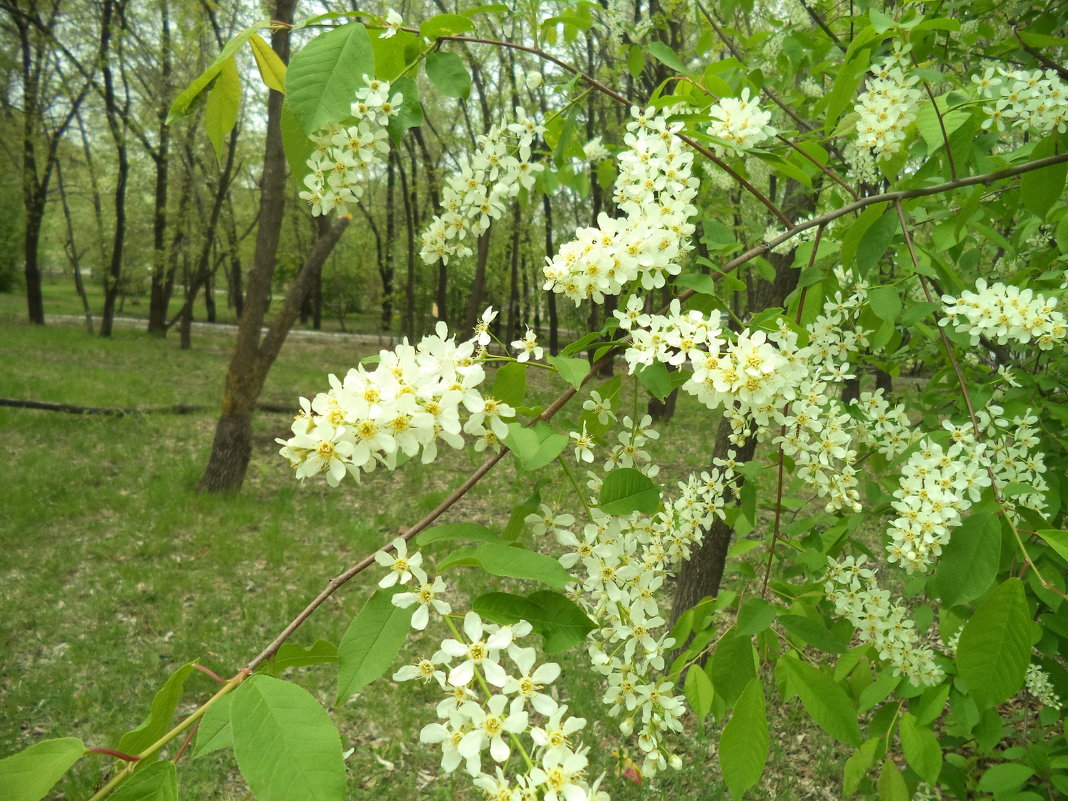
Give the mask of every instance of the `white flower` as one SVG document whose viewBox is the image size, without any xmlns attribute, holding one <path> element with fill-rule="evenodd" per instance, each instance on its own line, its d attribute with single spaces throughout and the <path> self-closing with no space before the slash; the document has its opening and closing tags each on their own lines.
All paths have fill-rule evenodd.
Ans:
<svg viewBox="0 0 1068 801">
<path fill-rule="evenodd" d="M 528 724 L 528 715 L 522 708 L 522 700 L 513 698 L 508 714 L 503 713 L 509 699 L 503 695 L 493 695 L 484 708 L 476 702 L 466 702 L 460 712 L 470 721 L 471 730 L 465 734 L 458 748 L 460 755 L 468 759 L 468 770 L 479 763 L 480 752 L 488 746 L 492 758 L 498 762 L 505 762 L 510 754 L 510 749 L 504 739 L 505 734 L 517 734 L 525 730 Z M 478 774 L 476 769 L 471 775 Z"/>
<path fill-rule="evenodd" d="M 511 345 L 513 349 L 519 351 L 517 361 L 521 363 L 529 361 L 530 359 L 539 360 L 543 358 L 543 348 L 537 342 L 535 332 L 528 328 L 524 339 L 513 341 Z"/>
<path fill-rule="evenodd" d="M 491 340 L 491 336 L 488 330 L 488 326 L 497 316 L 497 312 L 490 305 L 482 314 L 474 329 L 474 339 L 477 345 L 481 347 L 487 346 Z"/>
<path fill-rule="evenodd" d="M 418 553 L 408 556 L 406 542 L 403 538 L 396 538 L 391 545 L 395 552 L 393 556 L 381 550 L 375 553 L 375 561 L 384 567 L 388 567 L 390 571 L 379 583 L 380 588 L 389 588 L 399 583 L 406 584 L 413 576 L 421 585 L 427 581 L 427 577 L 421 566 L 422 554 Z"/>
<path fill-rule="evenodd" d="M 391 603 L 400 608 L 406 608 L 418 602 L 419 606 L 412 618 L 411 624 L 414 629 L 422 631 L 429 621 L 429 611 L 431 607 L 441 615 L 446 615 L 452 612 L 451 605 L 437 597 L 446 591 L 446 586 L 441 577 L 437 576 L 432 583 L 424 581 L 417 591 L 397 594 L 392 597 Z"/>
<path fill-rule="evenodd" d="M 385 39 L 392 37 L 397 33 L 402 24 L 402 18 L 394 9 L 390 8 L 385 19 L 385 29 L 380 33 L 380 38 Z"/>
<path fill-rule="evenodd" d="M 509 648 L 509 655 L 522 673 L 520 677 L 508 677 L 502 689 L 505 694 L 516 694 L 518 699 L 524 702 L 529 701 L 536 711 L 545 716 L 551 716 L 559 705 L 549 696 L 540 692 L 544 686 L 553 683 L 560 674 L 560 666 L 555 663 L 546 663 L 531 672 L 537 655 L 533 648 L 522 648 L 514 645 Z"/>
<path fill-rule="evenodd" d="M 543 77 L 540 71 L 536 70 L 531 70 L 526 73 L 524 80 L 527 88 L 533 91 L 540 87 L 543 81 Z"/>
<path fill-rule="evenodd" d="M 512 628 L 504 627 L 492 633 L 486 630 L 479 615 L 471 610 L 465 616 L 463 628 L 468 641 L 464 643 L 454 639 L 448 639 L 442 642 L 441 649 L 447 655 L 455 658 L 466 657 L 465 661 L 452 668 L 448 676 L 448 683 L 458 687 L 465 687 L 473 680 L 475 666 L 480 668 L 487 682 L 498 687 L 503 686 L 508 676 L 499 663 L 499 652 L 511 643 L 513 636 Z"/>
<path fill-rule="evenodd" d="M 582 432 L 570 432 L 569 437 L 575 441 L 575 447 L 576 459 L 581 462 L 593 463 L 594 455 L 592 449 L 592 440 L 586 430 L 586 424 L 583 422 Z"/>
</svg>

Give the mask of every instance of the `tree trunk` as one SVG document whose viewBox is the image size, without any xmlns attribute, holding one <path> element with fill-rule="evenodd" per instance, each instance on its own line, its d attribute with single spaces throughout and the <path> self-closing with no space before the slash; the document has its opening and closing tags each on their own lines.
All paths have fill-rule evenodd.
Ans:
<svg viewBox="0 0 1068 801">
<path fill-rule="evenodd" d="M 465 323 L 466 330 L 471 331 L 480 317 L 489 250 L 490 239 L 492 225 L 478 238 L 477 249 L 476 267 L 467 308 L 467 313 Z"/>
<path fill-rule="evenodd" d="M 253 265 L 250 271 L 244 311 L 227 373 L 221 411 L 208 464 L 199 484 L 199 490 L 216 492 L 240 489 L 251 455 L 252 415 L 270 364 L 263 364 L 259 354 L 260 329 L 267 311 L 285 202 L 286 161 L 282 144 L 280 120 L 283 96 L 274 90 L 269 90 L 267 128 L 260 201 L 259 221 Z M 273 18 L 283 24 L 272 33 L 272 47 L 285 63 L 289 59 L 289 32 L 296 0 L 276 0 Z"/>
<path fill-rule="evenodd" d="M 169 13 L 169 0 L 160 0 L 161 27 L 160 32 L 161 84 L 160 104 L 157 110 L 158 147 L 153 154 L 156 170 L 153 224 L 153 268 L 150 285 L 148 333 L 161 338 L 166 332 L 165 320 L 167 308 L 166 277 L 167 260 L 166 253 L 169 147 L 170 128 L 166 123 L 170 95 L 171 59 Z"/>
<path fill-rule="evenodd" d="M 546 301 L 549 326 L 549 351 L 551 355 L 557 355 L 559 351 L 559 340 L 558 317 L 555 292 L 549 289 L 546 293 Z M 543 197 L 543 211 L 545 230 L 545 251 L 547 258 L 551 259 L 554 255 L 552 212 L 550 197 L 546 193 Z"/>
</svg>

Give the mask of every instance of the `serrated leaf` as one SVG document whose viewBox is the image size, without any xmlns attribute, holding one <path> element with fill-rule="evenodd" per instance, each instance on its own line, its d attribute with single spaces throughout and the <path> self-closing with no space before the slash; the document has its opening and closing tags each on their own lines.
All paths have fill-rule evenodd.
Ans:
<svg viewBox="0 0 1068 801">
<path fill-rule="evenodd" d="M 253 33 L 249 39 L 261 78 L 266 86 L 281 93 L 285 91 L 284 82 L 287 69 L 285 64 L 269 44 L 257 33 Z"/>
<path fill-rule="evenodd" d="M 154 763 L 125 780 L 108 798 L 112 801 L 177 801 L 177 788 L 176 767 L 173 762 L 167 760 Z"/>
<path fill-rule="evenodd" d="M 1064 192 L 1066 177 L 1068 177 L 1068 164 L 1063 162 L 1042 169 L 1029 172 L 1021 176 L 1020 195 L 1025 207 L 1037 217 L 1044 219 L 1048 211 Z M 1058 137 L 1054 135 L 1044 140 L 1037 145 L 1032 153 L 1032 158 L 1040 158 L 1051 155 L 1056 152 Z"/>
<path fill-rule="evenodd" d="M 608 515 L 626 516 L 636 511 L 648 515 L 654 514 L 658 509 L 661 490 L 652 480 L 635 468 L 619 468 L 609 472 L 603 481 L 599 495 L 599 508 Z"/>
<path fill-rule="evenodd" d="M 393 81 L 391 91 L 395 93 L 401 93 L 403 100 L 397 113 L 388 120 L 387 130 L 394 143 L 399 143 L 404 132 L 408 129 L 422 125 L 424 119 L 423 110 L 419 100 L 417 85 L 414 79 L 408 76 L 403 76 Z"/>
<path fill-rule="evenodd" d="M 170 106 L 166 121 L 168 125 L 176 117 L 186 113 L 193 102 L 218 74 L 224 62 L 230 59 L 259 28 L 267 27 L 270 23 L 270 19 L 263 19 L 245 29 L 229 40 L 217 58 L 184 90 L 175 99 Z"/>
<path fill-rule="evenodd" d="M 456 540 L 471 540 L 485 542 L 499 542 L 499 538 L 484 525 L 473 523 L 459 523 L 435 526 L 417 535 L 416 542 L 419 546 L 422 546 L 438 542 Z"/>
<path fill-rule="evenodd" d="M 288 101 L 283 103 L 280 123 L 283 147 L 292 174 L 300 180 L 311 172 L 307 162 L 316 147 L 304 132 L 289 106 Z"/>
<path fill-rule="evenodd" d="M 848 648 L 848 640 L 837 636 L 821 622 L 799 615 L 781 615 L 778 622 L 791 634 L 797 637 L 807 644 L 829 653 L 844 653 Z"/>
<path fill-rule="evenodd" d="M 1030 661 L 1030 616 L 1023 583 L 1017 578 L 1010 578 L 994 590 L 967 623 L 961 633 L 956 658 L 959 675 L 981 709 L 991 708 L 1005 701 L 1017 692 L 1023 684 L 1027 666 Z"/>
<path fill-rule="evenodd" d="M 895 763 L 890 759 L 885 759 L 878 780 L 877 787 L 880 801 L 909 801 L 910 795 L 904 778 Z"/>
<path fill-rule="evenodd" d="M 744 793 L 758 782 L 766 763 L 768 750 L 768 732 L 764 694 L 762 684 L 758 678 L 753 678 L 746 685 L 735 704 L 731 719 L 724 728 L 719 743 L 719 758 L 724 780 L 734 798 L 741 798 Z"/>
<path fill-rule="evenodd" d="M 288 104 L 304 133 L 309 136 L 329 123 L 342 120 L 350 116 L 355 91 L 364 85 L 363 76 L 375 74 L 373 52 L 366 30 L 359 22 L 351 22 L 319 35 L 293 55 L 285 79 L 285 86 Z"/>
<path fill-rule="evenodd" d="M 882 739 L 877 737 L 866 741 L 845 761 L 843 779 L 843 792 L 847 795 L 851 795 L 856 792 L 860 784 L 867 775 L 873 762 L 875 754 Z"/>
<path fill-rule="evenodd" d="M 513 407 L 522 405 L 526 388 L 526 365 L 518 362 L 511 362 L 500 367 L 497 371 L 492 390 L 492 396 L 498 400 Z"/>
<path fill-rule="evenodd" d="M 149 717 L 136 728 L 124 734 L 119 741 L 117 750 L 127 754 L 137 754 L 154 743 L 169 730 L 184 688 L 184 683 L 194 668 L 195 661 L 181 666 L 172 674 L 156 694 L 151 704 Z"/>
<path fill-rule="evenodd" d="M 868 301 L 871 309 L 878 318 L 887 322 L 895 321 L 901 309 L 901 301 L 896 287 L 884 286 L 869 290 Z"/>
<path fill-rule="evenodd" d="M 1034 773 L 1034 769 L 1028 765 L 1010 762 L 993 765 L 986 770 L 980 780 L 978 789 L 983 792 L 994 793 L 1002 793 L 1009 792 L 1019 789 Z"/>
<path fill-rule="evenodd" d="M 444 36 L 464 33 L 473 29 L 474 24 L 468 17 L 457 14 L 446 13 L 429 18 L 420 24 L 420 33 L 423 38 L 432 39 Z"/>
<path fill-rule="evenodd" d="M 40 801 L 66 772 L 85 753 L 85 747 L 81 740 L 71 737 L 40 741 L 22 751 L 0 760 L 0 786 L 3 790 L 3 796 L 10 801 Z"/>
<path fill-rule="evenodd" d="M 660 41 L 654 41 L 645 46 L 645 51 L 674 71 L 679 73 L 686 74 L 687 70 L 679 56 L 667 45 Z"/>
<path fill-rule="evenodd" d="M 541 468 L 553 461 L 564 451 L 570 441 L 567 436 L 554 431 L 551 426 L 543 421 L 539 421 L 535 426 L 525 426 L 519 423 L 508 424 L 508 433 L 503 443 L 514 453 L 522 470 L 531 471 Z"/>
<path fill-rule="evenodd" d="M 461 57 L 455 53 L 438 51 L 428 54 L 424 63 L 426 74 L 435 88 L 445 96 L 465 99 L 470 96 L 472 84 L 470 75 Z"/>
<path fill-rule="evenodd" d="M 329 641 L 320 639 L 307 648 L 297 643 L 287 642 L 280 647 L 270 662 L 275 671 L 279 672 L 291 668 L 338 662 L 337 646 Z"/>
<path fill-rule="evenodd" d="M 205 124 L 208 137 L 212 144 L 218 163 L 221 165 L 224 141 L 236 124 L 241 95 L 240 80 L 234 57 L 230 57 L 222 64 L 208 97 L 205 112 Z"/>
<path fill-rule="evenodd" d="M 439 571 L 454 566 L 479 566 L 493 575 L 534 580 L 542 582 L 550 586 L 562 589 L 573 580 L 570 574 L 556 559 L 534 552 L 506 545 L 488 544 L 477 547 L 459 549 L 438 562 Z"/>
<path fill-rule="evenodd" d="M 546 654 L 561 653 L 584 641 L 589 632 L 596 627 L 581 608 L 565 596 L 555 591 L 543 590 L 532 593 L 525 597 L 500 592 L 488 593 L 475 600 L 471 607 L 482 616 L 499 623 L 508 624 L 525 619 L 543 639 L 543 648 Z"/>
<path fill-rule="evenodd" d="M 913 715 L 905 714 L 901 719 L 899 731 L 904 755 L 910 767 L 925 781 L 932 785 L 936 784 L 942 765 L 942 751 L 936 736 L 930 728 L 919 725 Z"/>
<path fill-rule="evenodd" d="M 711 709 L 715 694 L 712 682 L 700 665 L 692 665 L 687 671 L 684 683 L 684 691 L 687 701 L 699 720 L 706 717 Z"/>
<path fill-rule="evenodd" d="M 667 368 L 662 362 L 655 361 L 651 364 L 642 366 L 635 372 L 641 383 L 649 392 L 652 396 L 660 400 L 666 399 L 673 389 L 670 374 Z"/>
<path fill-rule="evenodd" d="M 376 590 L 349 625 L 338 647 L 339 668 L 337 702 L 342 703 L 353 694 L 385 673 L 396 657 L 407 637 L 414 608 L 401 609 L 391 603 L 392 597 L 405 588 L 395 587 Z"/>
<path fill-rule="evenodd" d="M 230 722 L 230 708 L 233 698 L 233 692 L 219 698 L 210 706 L 201 718 L 197 731 L 196 739 L 192 754 L 194 759 L 210 753 L 232 747 L 233 743 Z"/>
<path fill-rule="evenodd" d="M 1044 541 L 1059 555 L 1064 559 L 1068 561 L 1068 531 L 1049 529 L 1043 529 L 1034 532 Z"/>
<path fill-rule="evenodd" d="M 308 801 L 341 801 L 345 792 L 346 777 L 340 737 L 336 728 L 323 708 L 308 692 L 292 683 L 261 675 L 255 675 L 247 680 L 235 691 L 231 709 L 234 752 L 239 769 L 251 792 L 260 801 L 291 801 L 298 798 Z"/>
<path fill-rule="evenodd" d="M 698 293 L 713 296 L 716 294 L 715 284 L 711 276 L 704 274 L 691 273 L 680 275 L 674 280 L 677 286 L 693 290 Z"/>
<path fill-rule="evenodd" d="M 553 366 L 561 377 L 572 386 L 578 389 L 590 371 L 590 363 L 585 359 L 562 356 L 547 356 L 546 361 Z"/>
<path fill-rule="evenodd" d="M 836 739 L 848 745 L 859 746 L 861 739 L 856 710 L 845 691 L 831 678 L 816 668 L 800 661 L 793 656 L 787 655 L 780 662 L 789 677 L 791 687 L 795 690 L 806 710 L 819 727 Z"/>
<path fill-rule="evenodd" d="M 935 586 L 943 603 L 951 605 L 967 603 L 983 595 L 995 580 L 1000 559 L 1001 532 L 998 520 L 991 512 L 979 511 L 969 516 L 951 533 L 951 537 L 937 563 L 935 578 Z"/>
<path fill-rule="evenodd" d="M 754 635 L 767 628 L 774 619 L 778 610 L 774 605 L 761 598 L 750 598 L 744 602 L 739 610 L 735 626 L 736 631 L 743 635 Z"/>
<path fill-rule="evenodd" d="M 714 652 L 709 670 L 713 685 L 717 694 L 727 706 L 733 705 L 751 680 L 756 677 L 755 651 L 753 647 L 751 637 L 739 634 L 731 628 L 720 640 Z"/>
</svg>

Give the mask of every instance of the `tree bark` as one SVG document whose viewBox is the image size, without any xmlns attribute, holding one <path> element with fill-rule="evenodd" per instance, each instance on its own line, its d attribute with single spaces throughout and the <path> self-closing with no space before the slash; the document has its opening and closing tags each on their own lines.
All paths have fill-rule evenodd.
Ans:
<svg viewBox="0 0 1068 801">
<path fill-rule="evenodd" d="M 280 122 L 283 95 L 270 89 L 256 248 L 249 276 L 245 304 L 226 378 L 222 407 L 208 464 L 199 484 L 200 491 L 219 492 L 239 489 L 243 482 L 251 454 L 252 414 L 273 359 L 267 362 L 265 352 L 261 356 L 260 330 L 268 309 L 285 201 L 286 162 L 282 143 Z M 273 32 L 271 45 L 283 62 L 288 62 L 290 29 L 296 0 L 276 0 L 272 17 L 283 24 Z"/>
<path fill-rule="evenodd" d="M 166 332 L 165 322 L 168 300 L 166 273 L 167 266 L 166 243 L 170 127 L 165 123 L 170 99 L 171 57 L 169 14 L 169 0 L 160 0 L 161 27 L 160 32 L 160 52 L 161 74 L 160 101 L 157 112 L 158 147 L 151 154 L 155 162 L 156 172 L 153 224 L 153 268 L 150 285 L 148 333 L 161 338 Z"/>
</svg>

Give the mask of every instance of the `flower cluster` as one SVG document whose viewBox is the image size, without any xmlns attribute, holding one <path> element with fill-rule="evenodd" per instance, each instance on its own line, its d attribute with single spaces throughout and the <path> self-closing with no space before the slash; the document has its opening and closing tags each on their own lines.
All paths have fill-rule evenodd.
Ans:
<svg viewBox="0 0 1068 801">
<path fill-rule="evenodd" d="M 355 122 L 345 125 L 333 125 L 311 137 L 316 149 L 306 163 L 311 171 L 304 179 L 305 189 L 298 194 L 309 205 L 313 216 L 324 215 L 333 209 L 340 217 L 349 213 L 349 206 L 356 203 L 362 194 L 361 180 L 364 175 L 371 171 L 389 149 L 386 127 L 390 118 L 399 113 L 404 97 L 399 93 L 391 93 L 391 83 L 363 76 L 367 85 L 358 89 L 350 110 Z"/>
<path fill-rule="evenodd" d="M 478 389 L 486 375 L 476 356 L 477 338 L 458 344 L 440 321 L 435 334 L 424 337 L 414 348 L 405 341 L 393 351 L 382 351 L 373 371 L 361 365 L 350 370 L 342 381 L 330 375 L 331 391 L 300 400 L 302 410 L 292 425 L 292 438 L 280 440 L 280 454 L 289 460 L 301 480 L 325 472 L 330 486 L 337 486 L 347 474 L 358 480 L 362 472 L 372 472 L 379 464 L 393 470 L 402 454 L 410 458 L 421 451 L 424 464 L 435 460 L 439 441 L 459 450 L 464 444 L 464 433 L 475 438 L 475 450 L 497 447 L 508 431 L 502 418 L 514 417 L 513 408 L 480 393 Z"/>
<path fill-rule="evenodd" d="M 928 570 L 949 541 L 951 532 L 961 521 L 961 517 L 980 497 L 982 488 L 991 484 L 984 457 L 985 445 L 974 440 L 969 429 L 953 426 L 948 422 L 944 425 L 958 436 L 947 449 L 930 440 L 922 441 L 919 449 L 913 452 L 902 468 L 899 486 L 893 493 L 895 500 L 890 504 L 898 516 L 891 522 L 888 533 L 890 540 L 886 545 L 889 563 L 899 563 L 909 573 Z"/>
<path fill-rule="evenodd" d="M 1062 709 L 1061 701 L 1054 689 L 1047 673 L 1039 666 L 1033 663 L 1027 667 L 1025 679 L 1025 689 L 1045 706 L 1057 710 Z"/>
<path fill-rule="evenodd" d="M 626 284 L 639 279 L 645 289 L 663 287 L 667 276 L 681 273 L 680 258 L 693 247 L 688 243 L 695 227 L 688 221 L 696 212 L 693 202 L 699 181 L 691 174 L 693 154 L 684 148 L 675 135 L 682 127 L 681 123 L 668 123 L 667 112 L 635 111 L 624 140 L 628 149 L 618 155 L 619 170 L 614 189 L 614 200 L 624 216 L 614 218 L 602 213 L 598 218 L 597 227 L 579 228 L 574 239 L 563 246 L 544 268 L 545 288 L 565 295 L 577 304 L 588 297 L 600 303 L 606 295 L 618 295 Z"/>
<path fill-rule="evenodd" d="M 908 46 L 903 47 L 895 43 L 895 49 L 891 54 L 873 64 L 873 75 L 867 82 L 866 91 L 860 95 L 854 108 L 859 116 L 856 125 L 859 145 L 866 149 L 879 159 L 888 160 L 901 148 L 908 125 L 914 121 L 920 105 L 921 93 L 915 86 L 918 81 L 916 75 L 906 75 Z"/>
<path fill-rule="evenodd" d="M 505 201 L 517 196 L 522 188 L 529 189 L 533 187 L 536 174 L 543 169 L 542 165 L 532 161 L 531 149 L 536 137 L 545 129 L 518 107 L 514 121 L 494 125 L 477 139 L 477 151 L 470 157 L 461 157 L 459 170 L 447 177 L 442 190 L 441 204 L 444 211 L 433 219 L 422 235 L 421 257 L 427 265 L 441 262 L 446 265 L 450 258 L 467 256 L 473 253 L 467 240 L 476 239 L 488 229 L 492 221 L 500 218 L 505 210 Z"/>
<path fill-rule="evenodd" d="M 1008 125 L 1045 134 L 1055 131 L 1063 133 L 1068 129 L 1068 87 L 1053 69 L 1026 71 L 999 67 L 989 69 L 981 76 L 972 76 L 972 82 L 981 98 L 990 102 L 982 108 L 987 117 L 981 126 L 1001 132 Z"/>
<path fill-rule="evenodd" d="M 776 130 L 770 125 L 771 113 L 760 109 L 757 97 L 750 99 L 750 89 L 745 87 L 739 98 L 723 98 L 711 107 L 707 112 L 712 119 L 707 128 L 707 133 L 724 141 L 725 144 L 714 143 L 713 150 L 720 156 L 729 153 L 740 154 L 745 150 L 753 148 L 776 135 Z"/>
<path fill-rule="evenodd" d="M 583 154 L 586 161 L 592 164 L 610 158 L 611 155 L 607 147 L 603 144 L 601 136 L 597 136 L 587 142 L 583 147 Z"/>
<path fill-rule="evenodd" d="M 852 404 L 864 417 L 864 425 L 857 426 L 860 441 L 867 446 L 872 447 L 889 461 L 903 453 L 923 435 L 911 425 L 904 405 L 900 403 L 891 406 L 882 389 L 878 389 L 874 392 L 863 392 Z"/>
<path fill-rule="evenodd" d="M 834 603 L 837 614 L 845 616 L 856 628 L 860 641 L 873 643 L 878 651 L 879 658 L 892 664 L 896 675 L 903 675 L 915 684 L 935 685 L 942 681 L 944 673 L 934 660 L 934 650 L 919 644 L 919 637 L 913 621 L 907 617 L 907 611 L 901 604 L 891 601 L 890 592 L 878 588 L 875 582 L 876 571 L 863 567 L 866 557 L 862 556 L 857 558 L 847 557 L 839 561 L 828 556 L 828 570 L 824 588 L 828 598 Z"/>
<path fill-rule="evenodd" d="M 956 331 L 970 335 L 970 345 L 977 345 L 982 337 L 986 337 L 1001 345 L 1011 343 L 1027 344 L 1033 341 L 1043 350 L 1049 350 L 1068 338 L 1068 322 L 1063 314 L 1056 310 L 1056 300 L 1034 292 L 1030 289 L 997 283 L 990 286 L 984 278 L 976 280 L 976 291 L 965 290 L 958 298 L 948 294 L 942 297 L 944 318 L 939 323 L 946 326 L 952 322 Z"/>
<path fill-rule="evenodd" d="M 684 705 L 673 683 L 662 678 L 666 654 L 675 644 L 662 629 L 666 625 L 656 597 L 674 565 L 702 541 L 703 532 L 714 520 L 723 518 L 726 500 L 731 496 L 736 478 L 733 459 L 717 460 L 714 468 L 679 485 L 679 496 L 665 502 L 664 510 L 650 517 L 634 513 L 625 517 L 608 515 L 590 503 L 589 520 L 578 532 L 574 517 L 542 506 L 540 513 L 528 516 L 526 521 L 537 535 L 552 533 L 565 550 L 559 561 L 566 568 L 584 573 L 570 593 L 598 625 L 588 638 L 590 656 L 595 670 L 607 679 L 603 700 L 612 716 L 620 718 L 620 730 L 626 737 L 636 733 L 638 746 L 644 754 L 642 773 L 650 777 L 670 765 L 677 769 L 682 761 L 669 750 L 667 738 L 673 732 L 680 732 Z M 623 423 L 644 438 L 656 438 L 644 419 L 637 427 L 626 417 Z M 601 485 L 602 475 L 590 473 L 590 488 L 596 492 Z M 600 397 L 594 405 L 608 406 Z M 615 467 L 609 459 L 608 474 Z"/>
</svg>

